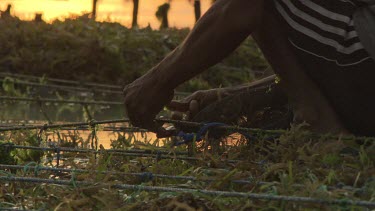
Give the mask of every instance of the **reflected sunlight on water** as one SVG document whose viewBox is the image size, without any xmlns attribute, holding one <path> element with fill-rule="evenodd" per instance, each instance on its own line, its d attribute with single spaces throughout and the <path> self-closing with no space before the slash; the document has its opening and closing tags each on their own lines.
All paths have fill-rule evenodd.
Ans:
<svg viewBox="0 0 375 211">
<path fill-rule="evenodd" d="M 0 10 L 5 10 L 7 4 L 12 4 L 13 6 L 12 10 L 14 15 L 26 20 L 32 20 L 34 17 L 36 12 L 43 13 L 44 20 L 51 21 L 57 18 L 61 19 L 72 14 L 80 14 L 90 12 L 92 7 L 92 0 L 2 0 L 0 3 Z M 126 26 L 131 26 L 133 5 L 132 0 L 98 0 L 97 16 L 99 21 L 108 20 L 119 22 Z M 169 18 L 170 26 L 182 28 L 183 27 L 191 27 L 194 23 L 194 12 L 193 1 L 185 0 L 173 0 L 171 3 L 171 8 L 169 14 Z M 158 28 L 160 24 L 155 15 L 158 6 L 166 2 L 166 0 L 140 0 L 139 7 L 139 13 L 138 22 L 141 27 L 145 27 L 149 24 L 154 28 Z M 210 7 L 212 0 L 202 0 L 202 14 Z"/>
<path fill-rule="evenodd" d="M 154 133 L 148 132 L 140 133 L 142 132 L 127 133 L 119 132 L 121 133 L 116 132 L 102 131 L 97 131 L 96 134 L 98 142 L 98 146 L 101 145 L 105 148 L 108 149 L 112 148 L 111 145 L 112 141 L 118 140 L 118 136 L 119 134 L 123 135 L 127 138 L 129 138 L 129 134 L 131 134 L 131 138 L 133 146 L 138 144 L 133 143 L 135 140 L 141 143 L 154 143 L 157 139 L 156 134 Z M 79 136 L 85 144 L 81 143 L 81 141 L 77 139 L 77 146 L 80 147 L 86 148 L 91 146 L 91 138 L 92 140 L 91 134 L 93 134 L 89 131 L 79 131 Z M 60 131 L 58 136 L 56 133 L 50 133 L 46 136 L 48 140 L 52 141 L 56 146 L 61 146 L 59 140 L 59 135 L 63 137 L 69 137 L 71 136 L 73 131 L 70 131 L 70 133 L 66 131 Z M 159 146 L 163 146 L 163 143 L 162 145 L 164 139 L 159 139 L 159 144 L 162 144 Z M 66 139 L 70 142 L 72 142 L 71 138 Z"/>
<path fill-rule="evenodd" d="M 98 141 L 99 146 L 100 144 L 103 145 L 104 148 L 109 149 L 111 148 L 111 142 L 118 139 L 118 133 L 112 132 L 102 131 L 98 131 L 97 133 Z M 140 133 L 133 133 L 134 137 L 132 138 L 141 142 L 146 142 L 151 140 L 152 142 L 156 140 L 156 134 L 150 132 L 146 134 L 148 135 L 143 135 Z M 80 133 L 80 135 L 85 141 L 89 137 L 90 133 L 91 132 L 85 131 Z M 128 137 L 128 135 L 125 136 Z"/>
</svg>

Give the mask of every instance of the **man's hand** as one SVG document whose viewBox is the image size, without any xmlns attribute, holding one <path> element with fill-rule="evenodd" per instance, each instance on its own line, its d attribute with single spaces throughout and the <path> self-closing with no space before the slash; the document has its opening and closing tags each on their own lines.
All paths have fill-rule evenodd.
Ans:
<svg viewBox="0 0 375 211">
<path fill-rule="evenodd" d="M 264 6 L 263 0 L 237 0 L 233 1 L 221 0 L 217 0 L 213 6 L 207 11 L 197 23 L 184 41 L 173 51 L 168 55 L 155 67 L 145 75 L 128 86 L 124 89 L 125 103 L 131 122 L 135 125 L 149 129 L 154 128 L 153 120 L 156 115 L 163 107 L 171 101 L 173 94 L 173 89 L 179 85 L 195 76 L 223 59 L 236 49 L 261 23 Z M 184 101 L 194 108 L 194 104 L 198 103 L 198 111 L 205 107 L 208 102 L 213 102 L 209 96 L 208 99 L 188 100 Z"/>
<path fill-rule="evenodd" d="M 216 102 L 229 95 L 229 91 L 228 93 L 224 88 L 219 88 L 217 89 L 203 90 L 195 92 L 189 96 L 179 101 L 173 101 L 168 105 L 167 106 L 170 110 L 175 112 L 173 116 L 174 116 L 175 119 L 182 119 L 182 113 L 185 113 L 187 115 L 187 119 L 193 119 L 195 115 L 208 106 L 213 103 Z"/>
<path fill-rule="evenodd" d="M 134 126 L 140 127 L 154 131 L 157 129 L 155 122 L 153 121 L 158 113 L 163 109 L 164 105 L 168 104 L 173 98 L 174 93 L 173 89 L 169 89 L 166 85 L 162 84 L 158 77 L 152 77 L 146 74 L 132 83 L 126 86 L 123 91 L 125 103 L 125 108 L 127 112 L 129 118 L 131 122 Z"/>
<path fill-rule="evenodd" d="M 258 88 L 262 89 L 262 88 L 270 86 L 275 83 L 276 75 L 271 75 L 259 80 L 255 81 L 251 83 L 233 87 L 220 88 L 207 90 L 198 91 L 185 98 L 180 101 L 172 101 L 167 107 L 171 110 L 176 112 L 174 115 L 175 119 L 182 119 L 181 111 L 186 114 L 189 120 L 193 119 L 197 114 L 208 106 L 228 96 L 252 90 L 256 90 Z"/>
</svg>

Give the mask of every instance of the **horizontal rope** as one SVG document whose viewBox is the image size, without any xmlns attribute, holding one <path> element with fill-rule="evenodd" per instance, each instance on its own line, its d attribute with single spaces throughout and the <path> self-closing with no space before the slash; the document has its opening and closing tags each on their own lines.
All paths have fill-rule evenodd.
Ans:
<svg viewBox="0 0 375 211">
<path fill-rule="evenodd" d="M 4 96 L 0 96 L 0 100 L 15 101 L 36 102 L 41 102 L 60 103 L 68 103 L 75 104 L 94 105 L 124 105 L 123 102 L 111 101 L 92 101 L 72 100 L 62 100 L 58 99 L 40 98 L 20 97 L 14 97 Z"/>
<path fill-rule="evenodd" d="M 5 211 L 29 211 L 29 209 L 25 209 L 13 208 L 8 208 L 1 206 L 0 206 L 0 210 Z M 0 201 L 0 205 L 2 204 Z"/>
<path fill-rule="evenodd" d="M 125 127 L 103 127 L 96 131 L 117 132 L 134 133 L 144 133 L 149 132 L 148 130 L 144 129 L 137 128 Z M 68 131 L 76 130 L 81 131 L 91 131 L 92 129 L 88 127 L 65 127 L 63 128 L 59 128 L 59 130 Z"/>
<path fill-rule="evenodd" d="M 37 166 L 33 166 L 11 165 L 6 165 L 0 164 L 0 169 L 5 169 L 28 170 L 30 169 L 40 171 L 62 172 L 86 173 L 90 173 L 95 172 L 93 173 L 108 174 L 115 175 L 136 176 L 144 176 L 145 174 L 149 174 L 150 176 L 154 178 L 169 179 L 184 180 L 188 180 L 204 182 L 214 182 L 219 180 L 207 179 L 199 179 L 195 177 L 191 176 L 178 176 L 159 174 L 154 174 L 150 172 L 134 173 L 129 173 L 113 171 L 105 171 L 91 170 L 77 169 L 55 168 Z M 231 182 L 241 184 L 258 184 L 255 182 L 243 180 L 232 180 L 234 181 L 229 181 Z M 272 183 L 268 183 L 266 184 L 270 184 Z"/>
<path fill-rule="evenodd" d="M 64 127 L 75 127 L 93 125 L 105 124 L 114 123 L 127 123 L 131 121 L 128 119 L 118 119 L 114 120 L 94 121 L 88 122 L 70 123 L 60 124 L 40 125 L 18 126 L 6 128 L 0 128 L 0 132 L 2 131 L 21 130 L 40 129 L 44 129 Z M 232 132 L 238 132 L 236 131 L 245 132 L 261 133 L 265 134 L 280 135 L 286 132 L 285 130 L 266 130 L 250 128 L 245 128 L 233 126 L 219 126 L 212 130 L 218 130 Z M 205 125 L 200 123 L 185 121 L 174 120 L 168 119 L 156 119 L 155 121 L 162 123 L 167 123 L 174 124 L 178 126 L 183 126 L 195 128 L 199 128 Z"/>
<path fill-rule="evenodd" d="M 91 92 L 97 92 L 106 93 L 117 94 L 122 95 L 123 92 L 121 91 L 109 90 L 93 88 L 76 87 L 72 86 L 68 86 L 51 84 L 44 84 L 33 82 L 28 82 L 16 80 L 12 79 L 14 80 L 11 80 L 12 83 L 21 85 L 38 87 L 42 87 L 51 88 L 59 90 L 72 91 Z M 4 80 L 0 79 L 0 82 L 3 82 L 7 80 Z"/>
<path fill-rule="evenodd" d="M 13 77 L 12 83 L 30 86 L 45 87 L 49 88 L 53 88 L 63 90 L 72 90 L 90 92 L 96 92 L 116 94 L 122 95 L 123 93 L 122 91 L 123 87 L 114 85 L 95 83 L 79 81 L 74 81 L 59 79 L 44 78 L 32 76 L 23 75 L 19 74 L 3 73 L 0 72 L 0 76 L 4 76 Z M 66 83 L 70 85 L 43 84 L 37 83 L 42 80 L 60 83 Z M 187 96 L 191 94 L 186 92 L 180 92 L 176 91 L 175 94 L 177 96 Z M 38 82 L 21 81 L 13 78 L 20 78 L 31 79 Z M 5 81 L 0 79 L 0 83 L 1 82 Z M 103 89 L 98 89 L 99 86 Z"/>
<path fill-rule="evenodd" d="M 170 156 L 160 156 L 163 154 L 168 154 L 185 155 L 188 153 L 182 152 L 167 151 L 155 150 L 139 150 L 135 149 L 130 150 L 108 149 L 103 150 L 85 149 L 72 148 L 64 147 L 45 147 L 29 146 L 15 145 L 11 143 L 2 143 L 1 145 L 0 143 L 0 148 L 21 149 L 26 149 L 31 150 L 42 151 L 57 152 L 55 151 L 64 152 L 86 153 L 92 153 L 101 154 L 106 153 L 122 155 L 133 156 L 141 156 L 141 157 L 145 156 L 154 155 L 155 157 L 166 158 L 175 158 Z M 183 159 L 198 160 L 198 158 L 181 157 L 181 158 L 177 157 L 177 159 Z"/>
<path fill-rule="evenodd" d="M 96 131 L 106 131 L 131 132 L 141 132 L 146 133 L 144 132 L 149 132 L 149 131 L 145 129 L 126 127 L 103 127 Z M 92 130 L 91 128 L 87 126 L 88 127 L 66 127 L 58 128 L 58 129 L 63 131 L 66 130 L 78 130 L 76 131 L 83 130 Z M 1 125 L 0 128 L 4 128 L 17 127 L 20 125 L 11 125 L 7 126 L 5 125 Z M 24 125 L 27 126 L 34 126 L 32 125 Z"/>
<path fill-rule="evenodd" d="M 57 152 L 62 152 L 85 153 L 103 154 L 107 153 L 109 154 L 130 157 L 145 157 L 159 159 L 172 159 L 176 160 L 197 161 L 204 161 L 204 158 L 193 157 L 177 156 L 173 156 L 174 153 L 172 151 L 167 153 L 158 153 L 158 151 L 154 151 L 153 154 L 145 152 L 146 153 L 136 152 L 129 152 L 118 150 L 109 149 L 103 150 L 85 149 L 81 149 L 61 147 L 44 147 L 28 146 L 14 145 L 10 143 L 4 143 L 0 144 L 0 148 L 7 148 L 8 150 L 12 149 L 24 149 L 40 151 Z M 222 160 L 222 162 L 233 163 L 237 163 L 241 160 Z M 251 163 L 262 165 L 264 164 L 260 162 L 255 162 L 249 161 Z M 170 155 L 164 155 L 166 154 L 172 154 Z"/>
<path fill-rule="evenodd" d="M 333 200 L 307 197 L 292 196 L 276 195 L 253 193 L 237 192 L 221 191 L 205 190 L 201 189 L 181 188 L 164 187 L 154 186 L 133 185 L 127 184 L 100 184 L 103 185 L 107 185 L 112 188 L 119 189 L 139 191 L 169 192 L 186 193 L 198 194 L 202 194 L 219 197 L 232 197 L 253 199 L 275 201 L 282 201 L 298 203 L 311 203 L 325 205 L 353 206 L 359 206 L 371 208 L 375 208 L 375 202 L 367 201 L 358 201 L 346 199 L 331 199 Z M 74 185 L 86 186 L 89 185 L 97 185 L 97 183 L 87 182 L 83 181 L 43 179 L 38 178 L 22 177 L 5 176 L 1 176 L 0 181 L 11 182 L 36 183 L 41 183 L 73 186 Z"/>
<path fill-rule="evenodd" d="M 44 80 L 52 82 L 63 83 L 79 86 L 89 86 L 106 88 L 111 89 L 122 89 L 122 87 L 117 85 L 104 84 L 89 82 L 85 82 L 69 80 L 52 78 L 44 77 L 40 77 L 28 75 L 11 73 L 1 72 L 0 71 L 0 76 L 4 76 L 22 78 L 40 81 L 40 80 Z"/>
<path fill-rule="evenodd" d="M 218 126 L 210 130 L 215 131 L 235 133 L 237 132 L 242 133 L 248 133 L 258 135 L 268 135 L 279 136 L 286 133 L 288 131 L 286 130 L 267 130 L 255 128 L 247 128 L 236 126 Z M 313 138 L 339 139 L 342 140 L 375 141 L 375 137 L 366 137 L 348 136 L 341 135 L 343 136 L 341 136 L 329 134 L 322 134 L 314 133 L 306 131 L 306 135 Z M 162 123 L 167 123 L 174 124 L 176 127 L 181 126 L 179 127 L 201 128 L 206 125 L 204 124 L 206 123 L 201 123 L 186 121 L 166 119 L 156 119 L 155 121 Z"/>
<path fill-rule="evenodd" d="M 0 132 L 10 131 L 23 130 L 43 129 L 44 130 L 57 128 L 70 127 L 90 126 L 106 124 L 123 123 L 129 123 L 129 120 L 127 119 L 116 119 L 112 120 L 95 121 L 85 122 L 70 123 L 54 124 L 35 125 L 21 126 L 23 125 L 17 126 L 4 128 L 0 128 Z"/>
<path fill-rule="evenodd" d="M 0 169 L 9 169 L 22 170 L 26 171 L 32 169 L 30 170 L 45 171 L 58 172 L 91 173 L 93 172 L 103 174 L 119 175 L 138 176 L 144 176 L 145 174 L 149 174 L 154 178 L 168 179 L 181 180 L 189 180 L 199 182 L 211 182 L 209 183 L 215 182 L 222 181 L 217 179 L 203 179 L 192 176 L 180 176 L 160 174 L 155 174 L 150 172 L 134 173 L 129 173 L 114 171 L 100 171 L 96 170 L 74 169 L 60 168 L 56 168 L 37 166 L 13 165 L 8 165 L 0 164 Z M 235 184 L 254 185 L 282 185 L 278 182 L 269 182 L 250 180 L 230 180 L 228 181 Z M 360 189 L 348 186 L 344 186 L 340 188 L 329 186 L 326 188 L 329 190 L 335 190 L 339 189 L 342 190 L 355 191 Z M 304 188 L 306 185 L 298 184 L 293 184 L 292 187 L 297 188 Z"/>
<path fill-rule="evenodd" d="M 149 132 L 148 130 L 139 128 L 131 127 L 103 127 L 96 131 L 116 132 L 135 133 L 144 133 Z M 88 126 L 80 126 L 78 127 L 62 127 L 58 128 L 58 130 L 63 131 L 73 131 L 71 130 L 80 131 L 90 131 L 93 129 Z M 4 129 L 22 126 L 34 126 L 32 125 L 16 125 L 12 124 L 6 125 L 8 124 L 2 124 L 1 126 L 0 124 L 0 129 L 2 128 Z"/>
<path fill-rule="evenodd" d="M 85 122 L 77 123 L 59 124 L 49 125 L 27 126 L 22 126 L 6 128 L 0 128 L 0 132 L 5 131 L 22 130 L 39 129 L 43 129 L 65 127 L 75 127 L 91 125 L 105 124 L 110 123 L 114 123 L 129 122 L 129 119 L 119 119 L 115 120 L 93 121 L 89 123 Z M 219 126 L 212 129 L 212 131 L 216 131 L 234 133 L 238 132 L 243 133 L 249 133 L 255 135 L 266 135 L 279 136 L 286 133 L 288 130 L 268 130 L 253 128 L 247 128 L 236 126 Z M 310 132 L 306 132 L 306 135 L 313 138 L 337 139 L 344 140 L 372 141 L 375 141 L 375 137 L 366 137 L 344 136 L 340 136 L 328 134 L 319 134 Z M 156 122 L 165 124 L 166 123 L 173 124 L 177 127 L 187 127 L 197 129 L 202 128 L 206 124 L 201 123 L 186 121 L 166 119 L 155 119 Z"/>
</svg>

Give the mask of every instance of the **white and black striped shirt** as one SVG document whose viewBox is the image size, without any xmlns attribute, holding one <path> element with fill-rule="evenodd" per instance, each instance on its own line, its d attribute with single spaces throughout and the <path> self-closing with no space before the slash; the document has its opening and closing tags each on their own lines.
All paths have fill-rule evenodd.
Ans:
<svg viewBox="0 0 375 211">
<path fill-rule="evenodd" d="M 365 4 L 358 0 L 275 0 L 275 7 L 286 22 L 288 26 L 288 36 L 289 40 L 294 47 L 306 53 L 334 63 L 339 66 L 346 66 L 357 65 L 371 58 L 363 46 L 354 27 L 353 15 L 357 8 Z"/>
</svg>

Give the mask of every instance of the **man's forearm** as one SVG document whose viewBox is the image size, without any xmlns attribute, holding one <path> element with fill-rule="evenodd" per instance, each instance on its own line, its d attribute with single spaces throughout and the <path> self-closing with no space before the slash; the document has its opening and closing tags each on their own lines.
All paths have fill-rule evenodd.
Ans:
<svg viewBox="0 0 375 211">
<path fill-rule="evenodd" d="M 277 75 L 272 75 L 265 78 L 246 84 L 238 85 L 239 86 L 228 87 L 218 88 L 209 90 L 211 93 L 215 93 L 217 99 L 219 100 L 230 95 L 233 95 L 246 92 L 251 92 L 257 90 L 263 89 L 270 86 L 275 83 Z"/>
<path fill-rule="evenodd" d="M 223 88 L 224 90 L 222 91 L 226 91 L 229 94 L 234 94 L 245 91 L 253 90 L 259 88 L 264 88 L 265 86 L 269 86 L 275 83 L 276 79 L 276 75 L 272 75 L 267 77 L 250 83 L 232 87 Z"/>
<path fill-rule="evenodd" d="M 163 86 L 167 86 L 172 89 L 176 87 L 180 84 L 200 73 L 209 67 L 217 63 L 227 56 L 237 48 L 243 40 L 247 38 L 251 32 L 258 24 L 263 6 L 262 0 L 218 0 L 200 20 L 182 44 L 172 52 L 161 62 L 147 74 L 158 77 L 159 83 L 163 83 Z"/>
</svg>

